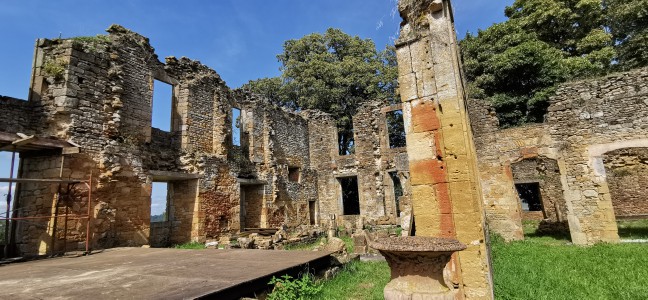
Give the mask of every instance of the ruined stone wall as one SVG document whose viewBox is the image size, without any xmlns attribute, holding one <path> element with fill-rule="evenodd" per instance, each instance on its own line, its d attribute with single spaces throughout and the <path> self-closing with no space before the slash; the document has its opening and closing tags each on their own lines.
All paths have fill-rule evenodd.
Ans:
<svg viewBox="0 0 648 300">
<path fill-rule="evenodd" d="M 195 189 L 196 181 L 176 181 L 177 189 L 184 191 L 174 195 L 169 229 L 171 242 L 184 242 L 205 237 L 205 214 L 198 209 L 201 198 L 195 194 L 209 194 L 217 182 L 233 176 L 230 171 L 218 172 L 227 162 L 222 153 L 212 154 L 215 145 L 223 142 L 225 134 L 219 134 L 220 140 L 211 139 L 215 120 L 227 121 L 227 113 L 213 118 L 213 111 L 224 112 L 232 100 L 227 88 L 214 71 L 188 59 L 170 59 L 167 65 L 161 63 L 144 37 L 118 26 L 109 28 L 110 35 L 91 40 L 38 40 L 36 54 L 35 74 L 30 104 L 43 111 L 43 119 L 38 116 L 42 130 L 36 130 L 39 135 L 69 139 L 81 146 L 84 153 L 70 156 L 82 162 L 71 166 L 72 172 L 86 175 L 93 172 L 98 179 L 94 196 L 93 247 L 136 246 L 149 243 L 150 199 L 152 172 L 175 172 L 182 178 L 183 174 L 205 175 L 209 180 L 200 181 L 199 189 L 191 193 Z M 165 132 L 151 128 L 151 104 L 154 78 L 174 84 L 174 102 L 172 132 Z M 43 232 L 30 231 L 16 233 L 28 240 L 40 236 Z M 23 203 L 26 207 L 33 205 L 30 198 L 25 196 Z M 239 203 L 230 193 L 226 196 L 230 202 Z M 26 196 L 30 191 L 30 187 L 20 189 Z M 173 174 L 162 180 L 177 180 Z M 30 172 L 30 166 L 25 165 L 25 175 Z M 223 105 L 214 105 L 216 100 L 224 101 Z M 224 178 L 216 178 L 212 174 L 221 174 Z M 217 127 L 225 131 L 225 123 Z M 213 165 L 205 165 L 205 161 L 211 161 Z"/>
<path fill-rule="evenodd" d="M 602 156 L 608 152 L 624 148 L 639 147 L 648 147 L 648 69 L 639 69 L 627 72 L 615 74 L 600 78 L 563 84 L 557 91 L 551 102 L 546 118 L 550 126 L 550 133 L 560 149 L 565 161 L 563 183 L 566 187 L 566 200 L 569 214 L 568 218 L 573 242 L 579 244 L 589 244 L 601 241 L 617 241 L 618 237 L 609 186 L 605 180 L 606 175 Z"/>
<path fill-rule="evenodd" d="M 93 196 L 92 248 L 122 246 L 163 245 L 216 238 L 241 231 L 249 223 L 262 227 L 297 226 L 310 223 L 309 203 L 316 202 L 314 216 L 317 224 L 327 224 L 325 215 L 341 213 L 339 186 L 336 176 L 358 175 L 364 217 L 351 216 L 353 227 L 361 228 L 366 220 L 392 224 L 396 222 L 394 200 L 388 198 L 389 172 L 394 171 L 400 175 L 405 191 L 402 202 L 406 205 L 409 194 L 407 157 L 404 149 L 388 149 L 383 102 L 375 102 L 362 109 L 354 120 L 357 128 L 357 155 L 338 156 L 335 121 L 325 114 L 314 112 L 293 112 L 272 105 L 257 96 L 241 91 L 231 91 L 214 71 L 196 61 L 171 57 L 160 63 L 147 38 L 114 24 L 105 37 L 59 40 L 39 40 L 36 49 L 33 81 L 29 102 L 22 103 L 2 98 L 2 113 L 12 111 L 11 116 L 0 124 L 0 129 L 10 133 L 20 132 L 52 137 L 77 143 L 83 152 L 66 156 L 65 176 L 83 180 L 92 172 L 95 177 Z M 151 127 L 154 80 L 173 85 L 171 130 L 167 132 Z M 169 182 L 169 221 L 151 225 L 150 220 L 152 181 Z M 41 229 L 25 227 L 18 233 L 27 252 L 52 250 L 33 244 L 53 229 L 49 220 Z M 59 160 L 59 151 L 46 154 L 37 164 L 28 162 L 20 170 L 33 178 L 42 178 L 43 165 Z M 255 222 L 247 222 L 241 190 L 253 185 L 261 197 L 255 200 Z M 24 186 L 18 189 L 24 195 L 20 205 L 28 209 L 43 201 L 33 193 L 41 193 L 36 187 Z M 241 109 L 241 147 L 232 145 L 232 111 L 234 107 Z M 61 238 L 84 240 L 85 232 L 59 229 Z M 73 213 L 84 213 L 83 207 L 75 207 Z M 58 177 L 51 168 L 49 176 Z M 82 219 L 76 226 L 85 226 Z M 31 210 L 18 216 L 32 214 Z"/>
<path fill-rule="evenodd" d="M 35 114 L 32 103 L 22 100 L 14 98 L 2 96 L 0 94 L 0 107 L 3 107 L 0 111 L 0 132 L 18 132 L 26 134 L 30 134 L 34 132 L 36 128 L 33 128 L 32 116 Z"/>
<path fill-rule="evenodd" d="M 328 226 L 330 216 L 336 215 L 336 226 L 348 228 L 349 231 L 362 228 L 366 225 L 395 225 L 404 223 L 409 226 L 409 218 L 399 219 L 396 215 L 393 189 L 389 172 L 396 172 L 400 174 L 404 192 L 401 210 L 404 216 L 409 217 L 409 169 L 406 148 L 389 149 L 385 114 L 389 109 L 389 105 L 384 101 L 370 101 L 358 108 L 358 112 L 353 118 L 355 152 L 348 155 L 339 155 L 337 141 L 337 128 L 334 120 L 328 115 L 317 112 L 304 112 L 309 123 L 310 157 L 313 169 L 317 170 L 317 176 L 320 222 Z M 352 176 L 357 177 L 360 206 L 360 215 L 344 215 L 342 192 L 339 179 Z"/>
<path fill-rule="evenodd" d="M 536 219 L 546 218 L 552 221 L 562 221 L 566 216 L 567 208 L 562 191 L 561 174 L 557 161 L 561 160 L 558 147 L 550 135 L 548 124 L 530 124 L 514 128 L 500 129 L 494 109 L 484 100 L 471 99 L 468 106 L 476 145 L 480 176 L 487 220 L 490 230 L 499 234 L 507 240 L 514 240 L 523 239 L 522 225 L 521 221 L 523 216 Z M 544 212 L 536 215 L 522 212 L 515 184 L 525 182 L 538 182 L 540 186 Z"/>
<path fill-rule="evenodd" d="M 310 121 L 308 122 L 309 144 L 309 154 L 312 168 L 316 171 L 317 189 L 318 199 L 316 209 L 319 214 L 319 225 L 326 226 L 329 224 L 331 215 L 340 215 L 339 185 L 336 178 L 332 174 L 335 168 L 334 159 L 338 154 L 337 143 L 337 132 L 335 120 L 328 114 L 317 111 L 305 111 L 301 114 Z"/>
<path fill-rule="evenodd" d="M 648 216 L 648 179 L 648 148 L 626 148 L 617 150 L 604 154 L 606 177 L 609 187 L 614 210 L 616 218 L 637 217 L 644 217 Z"/>
</svg>

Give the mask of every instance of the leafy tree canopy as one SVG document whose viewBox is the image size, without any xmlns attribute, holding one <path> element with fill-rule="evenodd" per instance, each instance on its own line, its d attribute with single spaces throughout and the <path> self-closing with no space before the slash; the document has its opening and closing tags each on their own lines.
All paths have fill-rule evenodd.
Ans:
<svg viewBox="0 0 648 300">
<path fill-rule="evenodd" d="M 281 63 L 282 76 L 274 78 L 265 78 L 248 82 L 242 88 L 263 95 L 276 104 L 299 109 L 317 109 L 332 114 L 338 123 L 340 154 L 352 152 L 353 138 L 352 117 L 362 103 L 374 99 L 387 99 L 393 102 L 397 100 L 397 73 L 395 51 L 392 46 L 378 53 L 372 40 L 351 36 L 338 29 L 329 28 L 324 34 L 314 33 L 295 40 L 289 40 L 284 43 L 284 51 L 276 57 Z"/>
<path fill-rule="evenodd" d="M 509 20 L 479 31 L 477 35 L 467 34 L 460 44 L 471 97 L 490 100 L 497 111 L 502 126 L 506 127 L 531 122 L 541 122 L 548 106 L 548 99 L 558 84 L 571 79 L 603 75 L 609 71 L 648 65 L 648 55 L 644 50 L 648 44 L 647 26 L 648 0 L 517 0 L 504 11 Z"/>
</svg>

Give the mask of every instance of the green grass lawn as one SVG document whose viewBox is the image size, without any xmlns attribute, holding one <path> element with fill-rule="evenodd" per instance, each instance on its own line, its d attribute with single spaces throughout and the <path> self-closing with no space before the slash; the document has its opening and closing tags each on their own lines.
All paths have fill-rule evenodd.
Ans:
<svg viewBox="0 0 648 300">
<path fill-rule="evenodd" d="M 617 222 L 619 235 L 621 239 L 648 239 L 648 220 L 621 220 Z"/>
<path fill-rule="evenodd" d="M 524 223 L 526 241 L 506 243 L 496 237 L 492 239 L 492 247 L 495 293 L 497 299 L 648 299 L 648 244 L 602 244 L 586 247 L 572 245 L 566 237 L 544 236 L 535 236 L 532 224 Z M 630 232 L 645 232 L 640 222 L 629 222 Z M 624 239 L 630 235 L 623 234 L 620 226 L 620 234 Z M 641 238 L 641 234 L 635 234 L 633 238 Z"/>
<path fill-rule="evenodd" d="M 526 241 L 506 243 L 499 237 L 494 237 L 492 246 L 495 296 L 499 299 L 648 299 L 648 244 L 623 243 L 619 244 L 600 244 L 588 247 L 572 245 L 568 237 L 564 235 L 548 236 L 539 236 L 535 234 L 536 223 L 524 222 Z M 385 285 L 389 280 L 389 268 L 385 262 L 355 262 L 330 281 L 319 281 L 323 286 L 321 292 L 313 299 L 383 299 L 382 292 Z M 619 225 L 620 235 L 624 238 L 647 238 L 645 234 L 647 226 L 642 225 L 642 221 L 628 221 Z M 622 225 L 629 229 L 626 232 L 633 234 L 625 234 Z"/>
<path fill-rule="evenodd" d="M 321 292 L 312 299 L 332 300 L 355 299 L 359 300 L 380 299 L 384 299 L 383 294 L 383 290 L 390 277 L 390 271 L 386 262 L 365 262 L 355 261 L 346 265 L 342 271 L 331 280 L 321 282 L 322 286 Z"/>
</svg>

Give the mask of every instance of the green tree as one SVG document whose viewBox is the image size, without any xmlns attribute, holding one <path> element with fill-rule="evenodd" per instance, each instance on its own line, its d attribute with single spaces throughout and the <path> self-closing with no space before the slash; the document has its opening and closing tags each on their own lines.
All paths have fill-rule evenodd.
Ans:
<svg viewBox="0 0 648 300">
<path fill-rule="evenodd" d="M 623 69 L 628 69 L 646 66 L 648 65 L 648 1 L 644 0 L 605 0 L 605 6 L 607 14 L 609 28 L 617 44 L 618 60 L 619 66 Z"/>
<path fill-rule="evenodd" d="M 564 81 L 568 76 L 564 52 L 551 46 L 547 43 L 539 40 L 535 34 L 525 31 L 515 20 L 494 25 L 475 36 L 468 34 L 461 44 L 467 80 L 469 81 L 468 92 L 471 97 L 490 100 L 497 112 L 501 123 L 504 127 L 530 122 L 540 122 L 547 106 L 548 95 L 556 82 Z"/>
<path fill-rule="evenodd" d="M 548 106 L 548 99 L 555 89 L 556 85 L 570 79 L 603 75 L 611 69 L 616 55 L 615 43 L 607 22 L 608 18 L 602 0 L 516 0 L 512 5 L 506 8 L 505 13 L 509 20 L 479 31 L 477 35 L 467 34 L 461 45 L 469 88 L 468 92 L 470 96 L 491 101 L 497 111 L 501 126 L 507 127 L 529 122 L 541 122 Z"/>
<path fill-rule="evenodd" d="M 265 78 L 248 82 L 242 88 L 266 96 L 274 103 L 300 109 L 317 109 L 332 114 L 337 121 L 340 153 L 345 154 L 352 152 L 353 144 L 353 136 L 352 117 L 362 103 L 374 99 L 388 99 L 393 102 L 397 101 L 397 71 L 394 47 L 390 47 L 378 53 L 372 40 L 351 36 L 338 29 L 329 28 L 324 34 L 314 33 L 295 40 L 289 40 L 284 43 L 284 51 L 276 57 L 281 63 L 282 76 L 275 78 Z"/>
</svg>

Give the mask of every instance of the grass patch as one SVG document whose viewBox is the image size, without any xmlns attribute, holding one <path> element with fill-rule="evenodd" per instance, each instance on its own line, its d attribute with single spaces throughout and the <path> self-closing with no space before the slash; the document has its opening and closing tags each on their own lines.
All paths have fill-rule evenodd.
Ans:
<svg viewBox="0 0 648 300">
<path fill-rule="evenodd" d="M 340 240 L 341 239 L 344 241 L 346 248 L 347 253 L 354 253 L 354 245 L 353 238 L 348 236 L 340 236 Z"/>
<path fill-rule="evenodd" d="M 492 245 L 495 293 L 497 299 L 648 299 L 648 254 L 648 244 L 600 244 L 589 247 L 568 245 L 569 240 L 561 240 L 551 237 L 538 237 L 516 242 L 506 243 L 499 237 L 493 237 Z"/>
<path fill-rule="evenodd" d="M 621 220 L 617 221 L 618 228 L 618 232 L 621 239 L 648 239 L 648 219 L 643 220 Z"/>
<path fill-rule="evenodd" d="M 194 249 L 192 250 L 199 249 L 206 249 L 205 245 L 201 243 L 197 242 L 189 242 L 191 243 L 179 244 L 174 246 L 175 249 Z"/>
<path fill-rule="evenodd" d="M 384 299 L 383 292 L 384 287 L 390 279 L 390 270 L 386 262 L 367 262 L 353 261 L 345 266 L 341 272 L 331 280 L 320 282 L 321 286 L 321 291 L 311 299 L 323 299 L 327 300 L 346 299 L 356 299 L 360 300 L 371 299 Z"/>
</svg>

